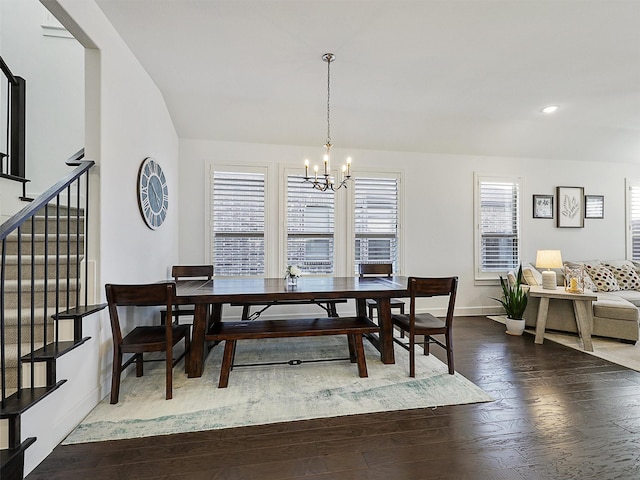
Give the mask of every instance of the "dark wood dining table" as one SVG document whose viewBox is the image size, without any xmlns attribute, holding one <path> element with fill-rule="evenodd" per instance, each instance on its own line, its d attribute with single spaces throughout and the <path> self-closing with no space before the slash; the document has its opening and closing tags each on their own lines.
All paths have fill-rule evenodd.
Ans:
<svg viewBox="0 0 640 480">
<path fill-rule="evenodd" d="M 296 287 L 288 287 L 286 279 L 250 277 L 236 278 L 215 278 L 211 280 L 181 280 L 176 283 L 176 291 L 175 304 L 195 305 L 195 312 L 190 353 L 187 360 L 188 377 L 200 377 L 203 371 L 204 361 L 208 352 L 205 343 L 205 336 L 212 323 L 222 321 L 223 304 L 248 304 L 252 302 L 261 303 L 271 301 L 308 300 L 355 299 L 357 316 L 366 316 L 366 299 L 371 298 L 379 301 L 379 338 L 372 340 L 380 352 L 381 361 L 386 364 L 394 363 L 393 336 L 390 303 L 392 297 L 408 297 L 407 277 L 393 276 L 395 277 L 301 277 Z"/>
</svg>

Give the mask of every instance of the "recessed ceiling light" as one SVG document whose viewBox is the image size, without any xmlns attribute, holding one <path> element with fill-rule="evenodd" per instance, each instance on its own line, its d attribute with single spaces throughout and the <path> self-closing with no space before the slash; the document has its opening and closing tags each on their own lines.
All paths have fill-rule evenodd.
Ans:
<svg viewBox="0 0 640 480">
<path fill-rule="evenodd" d="M 549 105 L 542 108 L 541 112 L 546 114 L 550 114 L 555 112 L 557 111 L 559 107 L 556 105 Z"/>
</svg>

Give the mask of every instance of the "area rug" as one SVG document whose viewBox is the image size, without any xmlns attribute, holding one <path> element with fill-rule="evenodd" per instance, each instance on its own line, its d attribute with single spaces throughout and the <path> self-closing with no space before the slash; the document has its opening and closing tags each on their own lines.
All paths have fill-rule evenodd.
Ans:
<svg viewBox="0 0 640 480">
<path fill-rule="evenodd" d="M 65 440 L 62 444 L 70 444 L 226 428 L 306 419 L 492 401 L 489 395 L 460 374 L 448 375 L 447 366 L 433 356 L 416 355 L 416 378 L 408 377 L 408 352 L 396 345 L 396 364 L 382 365 L 378 351 L 365 340 L 368 378 L 359 378 L 356 365 L 347 360 L 348 350 L 345 336 L 318 337 L 239 341 L 237 346 L 236 363 L 248 364 L 295 360 L 304 360 L 300 365 L 268 365 L 235 367 L 230 375 L 228 388 L 217 388 L 223 349 L 218 346 L 208 355 L 202 378 L 187 378 L 179 363 L 174 369 L 173 400 L 164 400 L 164 369 L 162 361 L 146 364 L 144 377 L 128 376 L 122 380 L 119 404 L 109 405 L 109 396 L 99 404 Z M 313 362 L 313 360 L 340 359 L 332 361 Z"/>
<path fill-rule="evenodd" d="M 580 337 L 574 333 L 567 333 L 546 330 L 544 336 L 545 340 L 549 340 L 600 358 L 624 367 L 640 371 L 640 341 L 635 345 L 627 344 L 623 343 L 616 339 L 599 337 L 592 337 L 593 352 L 584 351 Z M 489 316 L 489 318 L 500 323 L 504 323 L 503 318 L 496 316 Z M 531 328 L 527 328 L 524 332 L 535 336 L 535 330 Z"/>
</svg>

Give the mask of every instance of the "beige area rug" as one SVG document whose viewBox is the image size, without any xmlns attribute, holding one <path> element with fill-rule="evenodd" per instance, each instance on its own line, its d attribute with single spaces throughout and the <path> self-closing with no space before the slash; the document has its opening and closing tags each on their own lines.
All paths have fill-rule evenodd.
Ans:
<svg viewBox="0 0 640 480">
<path fill-rule="evenodd" d="M 640 341 L 636 345 L 626 344 L 615 339 L 599 337 L 592 337 L 594 351 L 590 352 L 584 351 L 582 342 L 580 338 L 577 334 L 557 332 L 555 331 L 545 331 L 545 340 L 549 340 L 620 365 L 640 372 Z M 493 316 L 489 316 L 489 318 L 500 323 L 505 323 L 500 317 Z M 524 331 L 535 336 L 535 330 L 528 328 Z"/>
<path fill-rule="evenodd" d="M 203 377 L 188 379 L 178 364 L 174 371 L 173 400 L 164 400 L 164 371 L 162 362 L 147 363 L 144 377 L 140 378 L 130 375 L 122 380 L 119 404 L 109 405 L 109 396 L 99 404 L 67 438 L 62 444 L 70 444 L 281 422 L 287 421 L 449 405 L 493 401 L 488 394 L 459 374 L 449 375 L 446 365 L 433 356 L 417 355 L 416 378 L 408 377 L 408 352 L 396 345 L 396 363 L 392 365 L 381 364 L 378 353 L 369 342 L 364 341 L 369 378 L 359 378 L 356 365 L 349 362 L 345 336 L 318 337 L 240 341 L 237 346 L 236 363 L 243 364 L 295 360 L 305 360 L 301 365 L 284 365 L 237 367 L 231 372 L 228 388 L 220 390 L 217 386 L 223 349 L 219 345 L 208 356 Z M 344 358 L 336 361 L 306 362 L 314 359 Z"/>
</svg>

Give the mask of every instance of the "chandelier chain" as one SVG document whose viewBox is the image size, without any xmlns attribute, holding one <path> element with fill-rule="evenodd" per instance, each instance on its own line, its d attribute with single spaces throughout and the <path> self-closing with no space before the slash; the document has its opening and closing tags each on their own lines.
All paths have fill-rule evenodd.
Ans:
<svg viewBox="0 0 640 480">
<path fill-rule="evenodd" d="M 330 66 L 332 59 L 330 56 L 327 60 L 327 144 L 331 144 L 330 127 Z"/>
</svg>

